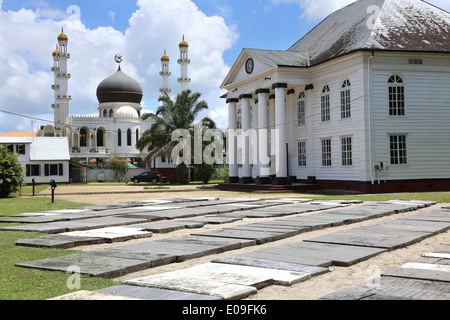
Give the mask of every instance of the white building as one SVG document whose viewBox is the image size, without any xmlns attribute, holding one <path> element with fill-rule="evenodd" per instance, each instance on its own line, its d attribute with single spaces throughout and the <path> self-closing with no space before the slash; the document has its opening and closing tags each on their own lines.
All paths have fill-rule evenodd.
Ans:
<svg viewBox="0 0 450 320">
<path fill-rule="evenodd" d="M 58 38 L 58 43 L 53 54 L 53 63 L 54 83 L 51 87 L 54 92 L 54 102 L 51 107 L 54 111 L 54 125 L 40 126 L 36 135 L 46 137 L 66 137 L 72 161 L 81 165 L 86 165 L 93 162 L 100 163 L 102 167 L 110 159 L 115 158 L 130 159 L 132 163 L 143 169 L 147 169 L 147 164 L 143 164 L 142 160 L 147 154 L 136 147 L 137 142 L 145 131 L 149 130 L 152 124 L 152 120 L 143 121 L 141 117 L 143 92 L 141 85 L 122 71 L 120 65 L 123 57 L 116 55 L 115 59 L 119 66 L 117 72 L 102 81 L 97 87 L 97 98 L 99 102 L 97 116 L 84 116 L 70 115 L 69 104 L 72 98 L 69 92 L 68 84 L 71 77 L 69 71 L 68 62 L 70 55 L 68 48 L 68 38 L 63 29 Z M 184 40 L 179 44 L 181 76 L 178 80 L 180 84 L 181 90 L 186 90 L 190 81 L 188 77 L 188 66 L 190 62 L 188 55 L 189 44 Z M 171 74 L 169 70 L 169 57 L 165 54 L 161 59 L 163 86 L 161 92 L 171 92 L 169 85 L 169 78 Z M 174 167 L 163 157 L 156 160 L 149 166 L 155 168 Z M 85 182 L 87 175 L 76 172 L 78 167 L 74 167 L 73 182 Z"/>
<path fill-rule="evenodd" d="M 450 183 L 450 13 L 420 0 L 359 0 L 333 13 L 287 50 L 244 49 L 221 85 L 227 92 L 226 96 L 229 109 L 229 129 L 254 129 L 249 146 L 232 144 L 228 152 L 230 164 L 230 182 L 288 185 L 293 181 L 301 182 L 314 181 L 325 188 L 349 189 L 370 192 L 448 190 Z M 277 129 L 269 134 L 263 129 Z M 268 152 L 271 162 L 264 161 Z"/>
<path fill-rule="evenodd" d="M 48 184 L 52 179 L 57 183 L 70 183 L 70 174 L 69 172 L 70 158 L 67 138 L 61 137 L 16 137 L 0 136 L 0 145 L 6 146 L 9 151 L 17 153 L 21 162 L 25 175 L 25 179 L 24 183 L 31 184 L 33 178 L 37 184 L 44 183 Z"/>
</svg>

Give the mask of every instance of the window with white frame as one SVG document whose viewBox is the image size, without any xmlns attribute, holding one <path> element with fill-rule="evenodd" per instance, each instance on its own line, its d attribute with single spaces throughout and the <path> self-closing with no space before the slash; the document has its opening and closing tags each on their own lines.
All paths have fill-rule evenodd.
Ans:
<svg viewBox="0 0 450 320">
<path fill-rule="evenodd" d="M 298 144 L 298 166 L 301 167 L 306 167 L 307 165 L 306 146 L 306 141 L 299 141 Z"/>
<path fill-rule="evenodd" d="M 396 165 L 407 164 L 407 152 L 406 135 L 390 135 L 390 162 L 392 165 Z"/>
<path fill-rule="evenodd" d="M 303 92 L 301 92 L 298 98 L 297 103 L 297 125 L 300 126 L 305 125 L 306 121 L 306 114 L 305 103 L 306 105 L 305 93 Z"/>
<path fill-rule="evenodd" d="M 332 165 L 331 152 L 331 139 L 323 139 L 321 140 L 322 152 L 322 166 L 330 166 Z"/>
<path fill-rule="evenodd" d="M 341 140 L 342 160 L 342 166 L 351 166 L 353 165 L 352 154 L 352 137 L 342 137 Z"/>
<path fill-rule="evenodd" d="M 389 78 L 388 82 L 389 88 L 389 116 L 405 116 L 405 92 L 404 81 L 399 75 L 394 75 Z"/>
<path fill-rule="evenodd" d="M 348 79 L 343 82 L 341 90 L 341 118 L 343 119 L 352 117 L 351 116 L 351 90 L 350 88 L 351 84 L 349 80 Z"/>
<path fill-rule="evenodd" d="M 330 121 L 330 90 L 328 85 L 327 85 L 323 87 L 321 98 L 321 121 L 324 122 Z"/>
</svg>

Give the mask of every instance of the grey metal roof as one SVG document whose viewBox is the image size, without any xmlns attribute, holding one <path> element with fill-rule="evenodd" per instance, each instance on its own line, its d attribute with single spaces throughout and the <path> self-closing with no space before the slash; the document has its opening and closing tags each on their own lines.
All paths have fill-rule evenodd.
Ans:
<svg viewBox="0 0 450 320">
<path fill-rule="evenodd" d="M 324 62 L 356 51 L 365 50 L 440 52 L 450 53 L 450 13 L 421 0 L 359 0 L 331 14 L 301 39 L 287 50 L 270 50 L 244 49 L 259 57 L 278 66 L 289 66 L 302 67 L 319 64 Z"/>
</svg>

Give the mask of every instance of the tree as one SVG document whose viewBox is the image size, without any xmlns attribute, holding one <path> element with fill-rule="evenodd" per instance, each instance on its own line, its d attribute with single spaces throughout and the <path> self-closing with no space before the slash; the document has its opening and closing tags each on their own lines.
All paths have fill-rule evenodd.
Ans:
<svg viewBox="0 0 450 320">
<path fill-rule="evenodd" d="M 113 170 L 114 174 L 114 179 L 120 182 L 125 175 L 126 173 L 127 167 L 126 169 L 127 164 L 126 161 L 124 161 L 117 159 L 111 159 L 109 166 L 109 169 Z"/>
<path fill-rule="evenodd" d="M 147 149 L 149 153 L 144 160 L 144 162 L 150 161 L 154 157 L 171 155 L 172 151 L 179 143 L 179 141 L 172 141 L 172 133 L 179 129 L 188 130 L 193 137 L 194 135 L 194 128 L 195 122 L 200 113 L 208 109 L 208 105 L 206 101 L 200 99 L 202 94 L 198 93 L 192 93 L 191 90 L 185 90 L 177 95 L 174 101 L 166 93 L 158 99 L 162 104 L 158 109 L 156 114 L 144 114 L 142 120 L 154 119 L 154 123 L 149 130 L 145 132 L 140 140 L 138 141 L 137 146 L 140 151 Z M 214 121 L 208 117 L 204 117 L 200 121 L 205 128 L 216 128 Z M 182 165 L 178 165 L 177 170 L 187 170 Z M 182 177 L 183 173 L 177 171 L 177 176 Z"/>
<path fill-rule="evenodd" d="M 11 194 L 20 191 L 20 186 L 24 179 L 23 171 L 18 154 L 9 152 L 5 146 L 0 146 L 0 198 L 6 198 Z"/>
<path fill-rule="evenodd" d="M 204 162 L 203 163 L 197 166 L 197 169 L 196 174 L 197 178 L 205 184 L 206 184 L 211 180 L 214 175 L 216 171 L 216 166 L 213 164 L 208 164 Z"/>
</svg>

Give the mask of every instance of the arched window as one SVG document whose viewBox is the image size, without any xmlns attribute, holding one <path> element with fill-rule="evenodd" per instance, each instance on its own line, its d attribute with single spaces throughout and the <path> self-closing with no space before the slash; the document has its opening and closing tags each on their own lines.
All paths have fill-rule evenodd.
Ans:
<svg viewBox="0 0 450 320">
<path fill-rule="evenodd" d="M 87 147 L 87 133 L 85 129 L 81 129 L 80 132 L 80 147 Z"/>
<path fill-rule="evenodd" d="M 328 85 L 325 85 L 322 90 L 321 101 L 321 121 L 324 122 L 330 121 L 331 117 L 330 116 L 330 89 Z"/>
<path fill-rule="evenodd" d="M 104 118 L 108 117 L 108 112 L 105 108 L 103 111 L 103 116 Z"/>
<path fill-rule="evenodd" d="M 109 112 L 109 117 L 112 118 L 114 114 L 113 109 L 110 109 Z"/>
<path fill-rule="evenodd" d="M 139 129 L 136 129 L 136 145 L 139 141 Z"/>
<path fill-rule="evenodd" d="M 127 146 L 131 146 L 132 144 L 132 134 L 131 129 L 128 129 L 127 132 Z"/>
<path fill-rule="evenodd" d="M 100 130 L 97 130 L 97 146 L 100 147 L 104 147 L 104 132 L 101 128 Z"/>
<path fill-rule="evenodd" d="M 299 95 L 297 102 L 297 125 L 300 126 L 305 125 L 306 121 L 306 107 L 305 109 L 306 103 L 305 96 L 305 92 L 302 91 Z"/>
<path fill-rule="evenodd" d="M 122 145 L 122 132 L 120 128 L 118 131 L 118 146 L 121 147 Z"/>
<path fill-rule="evenodd" d="M 341 118 L 343 119 L 352 117 L 351 116 L 351 84 L 349 80 L 348 79 L 343 82 L 341 90 Z"/>
<path fill-rule="evenodd" d="M 399 75 L 394 75 L 389 78 L 388 82 L 389 90 L 389 115 L 394 116 L 405 116 L 405 94 L 404 81 Z"/>
</svg>

